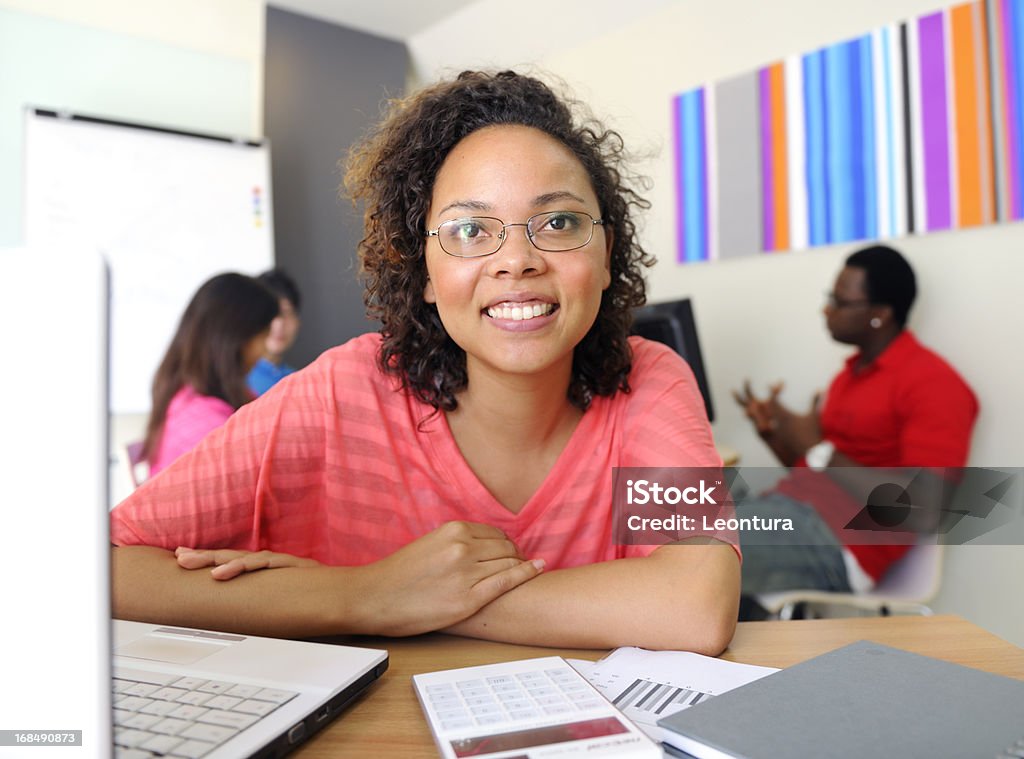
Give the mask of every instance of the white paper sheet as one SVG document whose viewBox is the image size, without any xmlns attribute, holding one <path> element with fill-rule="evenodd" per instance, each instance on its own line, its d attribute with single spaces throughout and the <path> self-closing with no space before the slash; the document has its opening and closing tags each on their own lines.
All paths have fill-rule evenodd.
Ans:
<svg viewBox="0 0 1024 759">
<path fill-rule="evenodd" d="M 663 730 L 656 725 L 658 720 L 715 696 L 778 671 L 774 668 L 736 663 L 688 652 L 666 651 L 655 652 L 633 647 L 618 648 L 598 662 L 570 660 L 570 664 L 593 684 L 621 711 L 654 740 L 663 741 Z"/>
</svg>

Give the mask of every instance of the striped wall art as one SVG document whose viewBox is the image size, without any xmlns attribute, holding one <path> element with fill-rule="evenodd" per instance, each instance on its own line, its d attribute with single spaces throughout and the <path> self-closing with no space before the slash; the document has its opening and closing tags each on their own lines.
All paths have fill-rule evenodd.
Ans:
<svg viewBox="0 0 1024 759">
<path fill-rule="evenodd" d="M 753 73 L 682 93 L 673 102 L 678 213 L 678 260 L 683 263 L 882 238 L 1024 219 L 1024 0 L 981 0 L 887 26 L 861 37 L 772 64 Z"/>
</svg>

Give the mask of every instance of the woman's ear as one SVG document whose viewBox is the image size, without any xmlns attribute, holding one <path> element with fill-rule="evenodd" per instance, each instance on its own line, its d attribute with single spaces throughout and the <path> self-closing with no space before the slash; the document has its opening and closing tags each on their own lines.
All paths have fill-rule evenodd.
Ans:
<svg viewBox="0 0 1024 759">
<path fill-rule="evenodd" d="M 602 289 L 605 290 L 611 285 L 611 266 L 612 252 L 614 241 L 614 230 L 609 226 L 605 226 L 606 247 L 605 270 L 604 284 Z"/>
</svg>

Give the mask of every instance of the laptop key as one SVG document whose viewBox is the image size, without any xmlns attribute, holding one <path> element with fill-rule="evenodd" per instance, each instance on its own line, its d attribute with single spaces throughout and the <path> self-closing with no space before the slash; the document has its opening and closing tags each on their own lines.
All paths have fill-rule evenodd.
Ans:
<svg viewBox="0 0 1024 759">
<path fill-rule="evenodd" d="M 138 747 L 152 752 L 159 755 L 164 755 L 170 753 L 172 749 L 183 742 L 181 738 L 163 735 L 156 735 Z"/>
<path fill-rule="evenodd" d="M 295 692 L 268 688 L 263 688 L 253 698 L 257 700 L 265 701 L 269 701 L 279 705 L 286 703 L 297 695 Z"/>
<path fill-rule="evenodd" d="M 120 680 L 154 684 L 160 686 L 170 685 L 180 679 L 180 675 L 154 672 L 123 667 L 115 667 L 114 674 L 115 680 Z"/>
<path fill-rule="evenodd" d="M 215 747 L 215 744 L 207 742 L 194 740 L 188 740 L 183 743 L 175 747 L 171 752 L 172 756 L 184 759 L 200 759 L 211 750 Z"/>
<path fill-rule="evenodd" d="M 199 723 L 195 723 L 190 725 L 179 734 L 185 738 L 191 738 L 216 743 L 222 743 L 236 734 L 238 730 L 222 726 Z"/>
<path fill-rule="evenodd" d="M 236 684 L 222 681 L 207 681 L 207 682 L 195 689 L 201 692 L 216 694 L 225 693 L 232 688 Z"/>
<path fill-rule="evenodd" d="M 232 712 L 216 710 L 211 710 L 206 713 L 196 718 L 196 721 L 204 723 L 233 728 L 240 730 L 247 728 L 258 721 L 259 717 L 238 712 Z"/>
<path fill-rule="evenodd" d="M 153 733 L 142 730 L 134 729 L 126 729 L 115 732 L 115 744 L 127 748 L 133 748 L 141 744 L 154 737 Z"/>
<path fill-rule="evenodd" d="M 148 751 L 135 748 L 126 748 L 118 746 L 115 746 L 114 755 L 116 759 L 151 759 L 155 755 Z"/>
<path fill-rule="evenodd" d="M 247 700 L 236 706 L 233 710 L 234 711 L 261 716 L 268 714 L 276 709 L 277 705 L 271 702 L 265 701 Z"/>
<path fill-rule="evenodd" d="M 169 735 L 177 735 L 192 724 L 187 721 L 168 717 L 162 721 L 152 726 L 151 730 L 154 732 Z"/>
</svg>

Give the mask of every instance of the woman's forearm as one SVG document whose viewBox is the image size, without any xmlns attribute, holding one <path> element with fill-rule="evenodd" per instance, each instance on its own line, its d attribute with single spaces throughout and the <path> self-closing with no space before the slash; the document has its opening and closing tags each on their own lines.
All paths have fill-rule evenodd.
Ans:
<svg viewBox="0 0 1024 759">
<path fill-rule="evenodd" d="M 739 593 L 739 565 L 734 548 L 722 544 L 665 546 L 647 558 L 623 559 L 569 569 L 549 572 L 496 599 L 473 616 L 446 630 L 456 634 L 523 644 L 603 649 L 631 645 L 654 649 L 688 650 L 711 655 L 721 654 L 730 641 L 735 628 Z"/>
<path fill-rule="evenodd" d="M 371 632 L 367 616 L 373 613 L 363 595 L 361 569 L 345 567 L 319 567 L 285 568 L 245 574 L 226 583 L 213 579 L 208 572 L 180 569 L 172 552 L 147 546 L 126 546 L 112 549 L 112 588 L 114 617 L 163 624 L 170 624 L 277 637 L 302 637 Z"/>
</svg>

